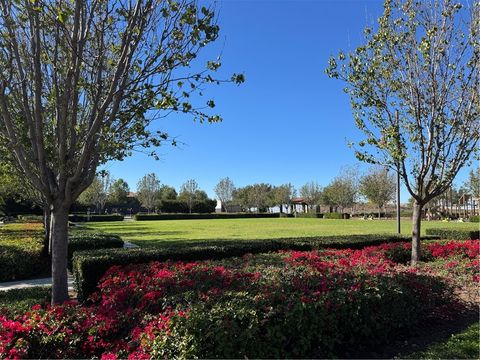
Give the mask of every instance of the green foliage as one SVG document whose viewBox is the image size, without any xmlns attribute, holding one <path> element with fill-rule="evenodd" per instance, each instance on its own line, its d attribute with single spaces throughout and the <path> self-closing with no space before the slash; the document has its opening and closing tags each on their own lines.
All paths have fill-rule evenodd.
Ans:
<svg viewBox="0 0 480 360">
<path fill-rule="evenodd" d="M 480 221 L 480 216 L 478 215 L 474 215 L 476 216 L 471 216 L 469 219 L 470 222 L 479 223 Z"/>
<path fill-rule="evenodd" d="M 468 327 L 466 330 L 460 333 L 452 335 L 446 342 L 432 344 L 427 350 L 410 354 L 407 356 L 401 356 L 405 359 L 476 359 L 480 358 L 480 351 L 479 340 L 480 326 L 477 320 L 477 322 Z"/>
<path fill-rule="evenodd" d="M 308 212 L 306 213 L 297 213 L 295 216 L 298 218 L 324 218 L 324 215 L 326 215 L 322 213 Z"/>
<path fill-rule="evenodd" d="M 49 260 L 43 255 L 44 234 L 40 224 L 11 224 L 0 227 L 0 281 L 10 281 L 24 279 L 38 276 L 47 275 L 49 271 Z"/>
<path fill-rule="evenodd" d="M 342 213 L 338 213 L 332 212 L 334 213 L 325 213 L 323 216 L 324 219 L 343 219 L 343 215 Z"/>
<path fill-rule="evenodd" d="M 12 317 L 16 315 L 20 315 L 30 310 L 33 305 L 44 305 L 50 302 L 51 290 L 50 286 L 37 286 L 23 289 L 15 289 L 4 291 L 0 291 L 0 315 L 5 315 Z"/>
<path fill-rule="evenodd" d="M 124 220 L 124 216 L 119 214 L 114 214 L 94 215 L 76 214 L 72 214 L 70 215 L 69 216 L 69 221 L 74 222 L 103 222 L 118 221 L 122 221 Z"/>
<path fill-rule="evenodd" d="M 135 263 L 146 263 L 152 261 L 179 260 L 184 261 L 210 260 L 241 256 L 248 253 L 264 253 L 281 250 L 308 250 L 326 248 L 336 248 L 340 249 L 351 248 L 357 249 L 382 243 L 406 241 L 406 237 L 387 235 L 352 235 L 350 236 L 304 238 L 285 238 L 281 239 L 224 241 L 220 240 L 198 241 L 194 243 L 179 243 L 171 244 L 165 243 L 153 249 L 133 249 L 129 250 L 123 249 L 97 250 L 76 252 L 73 258 L 73 272 L 75 279 L 75 284 L 79 300 L 84 301 L 95 291 L 98 282 L 107 269 L 115 265 L 125 265 Z"/>
<path fill-rule="evenodd" d="M 124 243 L 122 239 L 117 235 L 99 233 L 83 232 L 76 232 L 69 236 L 68 245 L 68 266 L 71 271 L 72 267 L 72 259 L 74 252 L 78 251 L 89 250 L 102 249 L 119 248 L 123 248 Z"/>
<path fill-rule="evenodd" d="M 472 229 L 460 229 L 438 228 L 426 228 L 426 234 L 429 235 L 438 236 L 443 239 L 462 240 L 472 240 L 479 239 L 480 234 L 480 230 L 477 228 L 476 230 Z"/>
<path fill-rule="evenodd" d="M 134 219 L 139 221 L 150 220 L 183 220 L 206 219 L 235 219 L 258 218 L 279 218 L 281 214 L 277 213 L 207 213 L 203 214 L 191 213 L 193 214 L 185 213 L 166 213 L 162 214 L 138 214 L 134 215 Z"/>
<path fill-rule="evenodd" d="M 17 218 L 19 221 L 31 223 L 43 223 L 44 219 L 42 215 L 18 215 Z"/>
<path fill-rule="evenodd" d="M 365 196 L 367 200 L 381 208 L 390 201 L 394 199 L 396 188 L 396 183 L 394 175 L 391 173 L 389 174 L 387 169 L 379 167 L 381 168 L 372 168 L 369 173 L 362 177 L 360 181 L 360 193 Z"/>
</svg>

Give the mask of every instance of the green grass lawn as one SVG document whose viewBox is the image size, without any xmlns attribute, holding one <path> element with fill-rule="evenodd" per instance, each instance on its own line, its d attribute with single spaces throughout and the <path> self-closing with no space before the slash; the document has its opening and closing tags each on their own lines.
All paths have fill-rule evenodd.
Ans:
<svg viewBox="0 0 480 360">
<path fill-rule="evenodd" d="M 396 222 L 392 220 L 377 220 L 370 221 L 353 219 L 347 220 L 314 219 L 304 218 L 262 218 L 260 219 L 224 219 L 202 220 L 174 220 L 89 223 L 87 228 L 120 235 L 123 239 L 137 244 L 141 246 L 154 246 L 157 242 L 188 240 L 220 239 L 225 240 L 248 239 L 264 239 L 298 237 L 310 237 L 357 234 L 396 234 Z M 466 229 L 477 229 L 479 225 L 474 223 L 464 223 L 432 221 L 422 223 L 422 230 L 423 234 L 426 228 L 433 227 L 459 228 Z M 410 234 L 411 230 L 410 221 L 402 221 L 402 234 Z"/>
</svg>

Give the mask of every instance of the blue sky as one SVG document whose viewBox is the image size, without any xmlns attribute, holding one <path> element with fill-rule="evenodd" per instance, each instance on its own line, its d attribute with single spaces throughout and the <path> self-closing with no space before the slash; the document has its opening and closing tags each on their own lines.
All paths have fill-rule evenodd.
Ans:
<svg viewBox="0 0 480 360">
<path fill-rule="evenodd" d="M 209 87 L 205 93 L 218 105 L 213 111 L 223 116 L 224 122 L 216 124 L 199 124 L 186 117 L 174 115 L 155 124 L 185 144 L 178 147 L 166 146 L 159 149 L 162 158 L 158 161 L 139 152 L 121 162 L 110 162 L 106 167 L 114 177 L 125 179 L 134 192 L 138 180 L 147 173 L 155 172 L 163 183 L 177 187 L 188 179 L 195 178 L 200 187 L 213 197 L 213 189 L 220 178 L 229 176 L 237 187 L 258 182 L 267 182 L 275 185 L 290 182 L 298 188 L 308 181 L 314 180 L 325 186 L 345 166 L 358 164 L 346 141 L 358 139 L 359 133 L 354 124 L 347 95 L 342 91 L 343 83 L 328 78 L 324 73 L 329 56 L 341 49 L 347 51 L 361 44 L 363 27 L 373 23 L 381 14 L 383 1 L 340 0 L 334 1 L 254 1 L 224 0 L 217 4 L 221 37 L 202 54 L 199 65 L 222 54 L 222 67 L 218 74 L 227 77 L 233 73 L 245 73 L 246 81 L 241 87 L 230 84 Z M 401 202 L 406 202 L 409 196 L 403 190 Z M 462 171 L 457 182 L 463 182 L 466 171 Z"/>
</svg>

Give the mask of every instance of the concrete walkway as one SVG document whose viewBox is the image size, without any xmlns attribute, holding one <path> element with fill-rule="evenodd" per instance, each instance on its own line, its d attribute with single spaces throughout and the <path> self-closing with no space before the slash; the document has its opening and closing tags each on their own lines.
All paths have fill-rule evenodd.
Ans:
<svg viewBox="0 0 480 360">
<path fill-rule="evenodd" d="M 19 289 L 35 287 L 42 286 L 48 286 L 52 284 L 52 278 L 51 277 L 47 278 L 43 278 L 26 280 L 7 282 L 0 283 L 0 291 L 5 291 L 15 289 Z M 68 273 L 68 290 L 73 292 L 74 288 L 74 280 L 72 275 Z"/>
</svg>

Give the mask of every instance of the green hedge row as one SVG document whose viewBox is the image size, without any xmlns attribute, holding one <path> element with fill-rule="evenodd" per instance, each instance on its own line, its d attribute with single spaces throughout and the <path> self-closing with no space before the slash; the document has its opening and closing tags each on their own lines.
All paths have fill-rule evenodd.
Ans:
<svg viewBox="0 0 480 360">
<path fill-rule="evenodd" d="M 242 240 L 228 241 L 214 240 L 198 242 L 183 245 L 177 243 L 172 245 L 166 244 L 153 249 L 118 249 L 75 252 L 73 260 L 73 269 L 78 297 L 79 301 L 85 301 L 96 289 L 98 282 L 106 271 L 106 270 L 115 265 L 125 265 L 135 263 L 146 263 L 152 261 L 163 261 L 167 260 L 182 261 L 212 260 L 240 256 L 249 253 L 263 253 L 281 250 L 308 250 L 324 248 L 361 248 L 387 242 L 407 241 L 411 238 L 405 236 L 385 235 L 352 235 L 348 236 L 325 237 L 303 238 L 289 238 L 269 240 Z"/>
<path fill-rule="evenodd" d="M 279 213 L 211 213 L 207 214 L 195 213 L 190 214 L 186 213 L 168 213 L 164 214 L 138 214 L 134 215 L 134 220 L 140 221 L 151 220 L 180 220 L 203 219 L 225 219 L 248 218 L 277 218 L 281 217 Z"/>
<path fill-rule="evenodd" d="M 91 250 L 106 249 L 119 248 L 123 248 L 124 242 L 118 235 L 97 233 L 86 233 L 79 232 L 69 236 L 68 249 L 68 265 L 70 270 L 72 270 L 72 260 L 74 252 L 80 251 Z"/>
<path fill-rule="evenodd" d="M 430 228 L 426 230 L 426 234 L 429 235 L 437 236 L 443 239 L 462 240 L 475 240 L 480 238 L 480 229 L 475 230 L 471 229 L 460 229 L 438 228 Z"/>
<path fill-rule="evenodd" d="M 350 216 L 349 214 L 345 214 L 332 212 L 333 213 L 325 213 L 323 216 L 323 218 L 328 219 L 337 219 L 350 218 Z"/>
<path fill-rule="evenodd" d="M 296 217 L 301 218 L 323 218 L 324 216 L 324 214 L 322 213 L 316 213 L 310 212 L 312 213 L 297 213 Z"/>
<path fill-rule="evenodd" d="M 470 222 L 479 223 L 480 221 L 480 216 L 478 215 L 474 215 L 476 216 L 471 216 L 469 219 Z"/>
<path fill-rule="evenodd" d="M 119 214 L 115 214 L 95 215 L 75 214 L 72 214 L 70 215 L 69 216 L 69 221 L 76 222 L 97 222 L 118 221 L 122 221 L 124 220 L 124 216 Z"/>
</svg>

